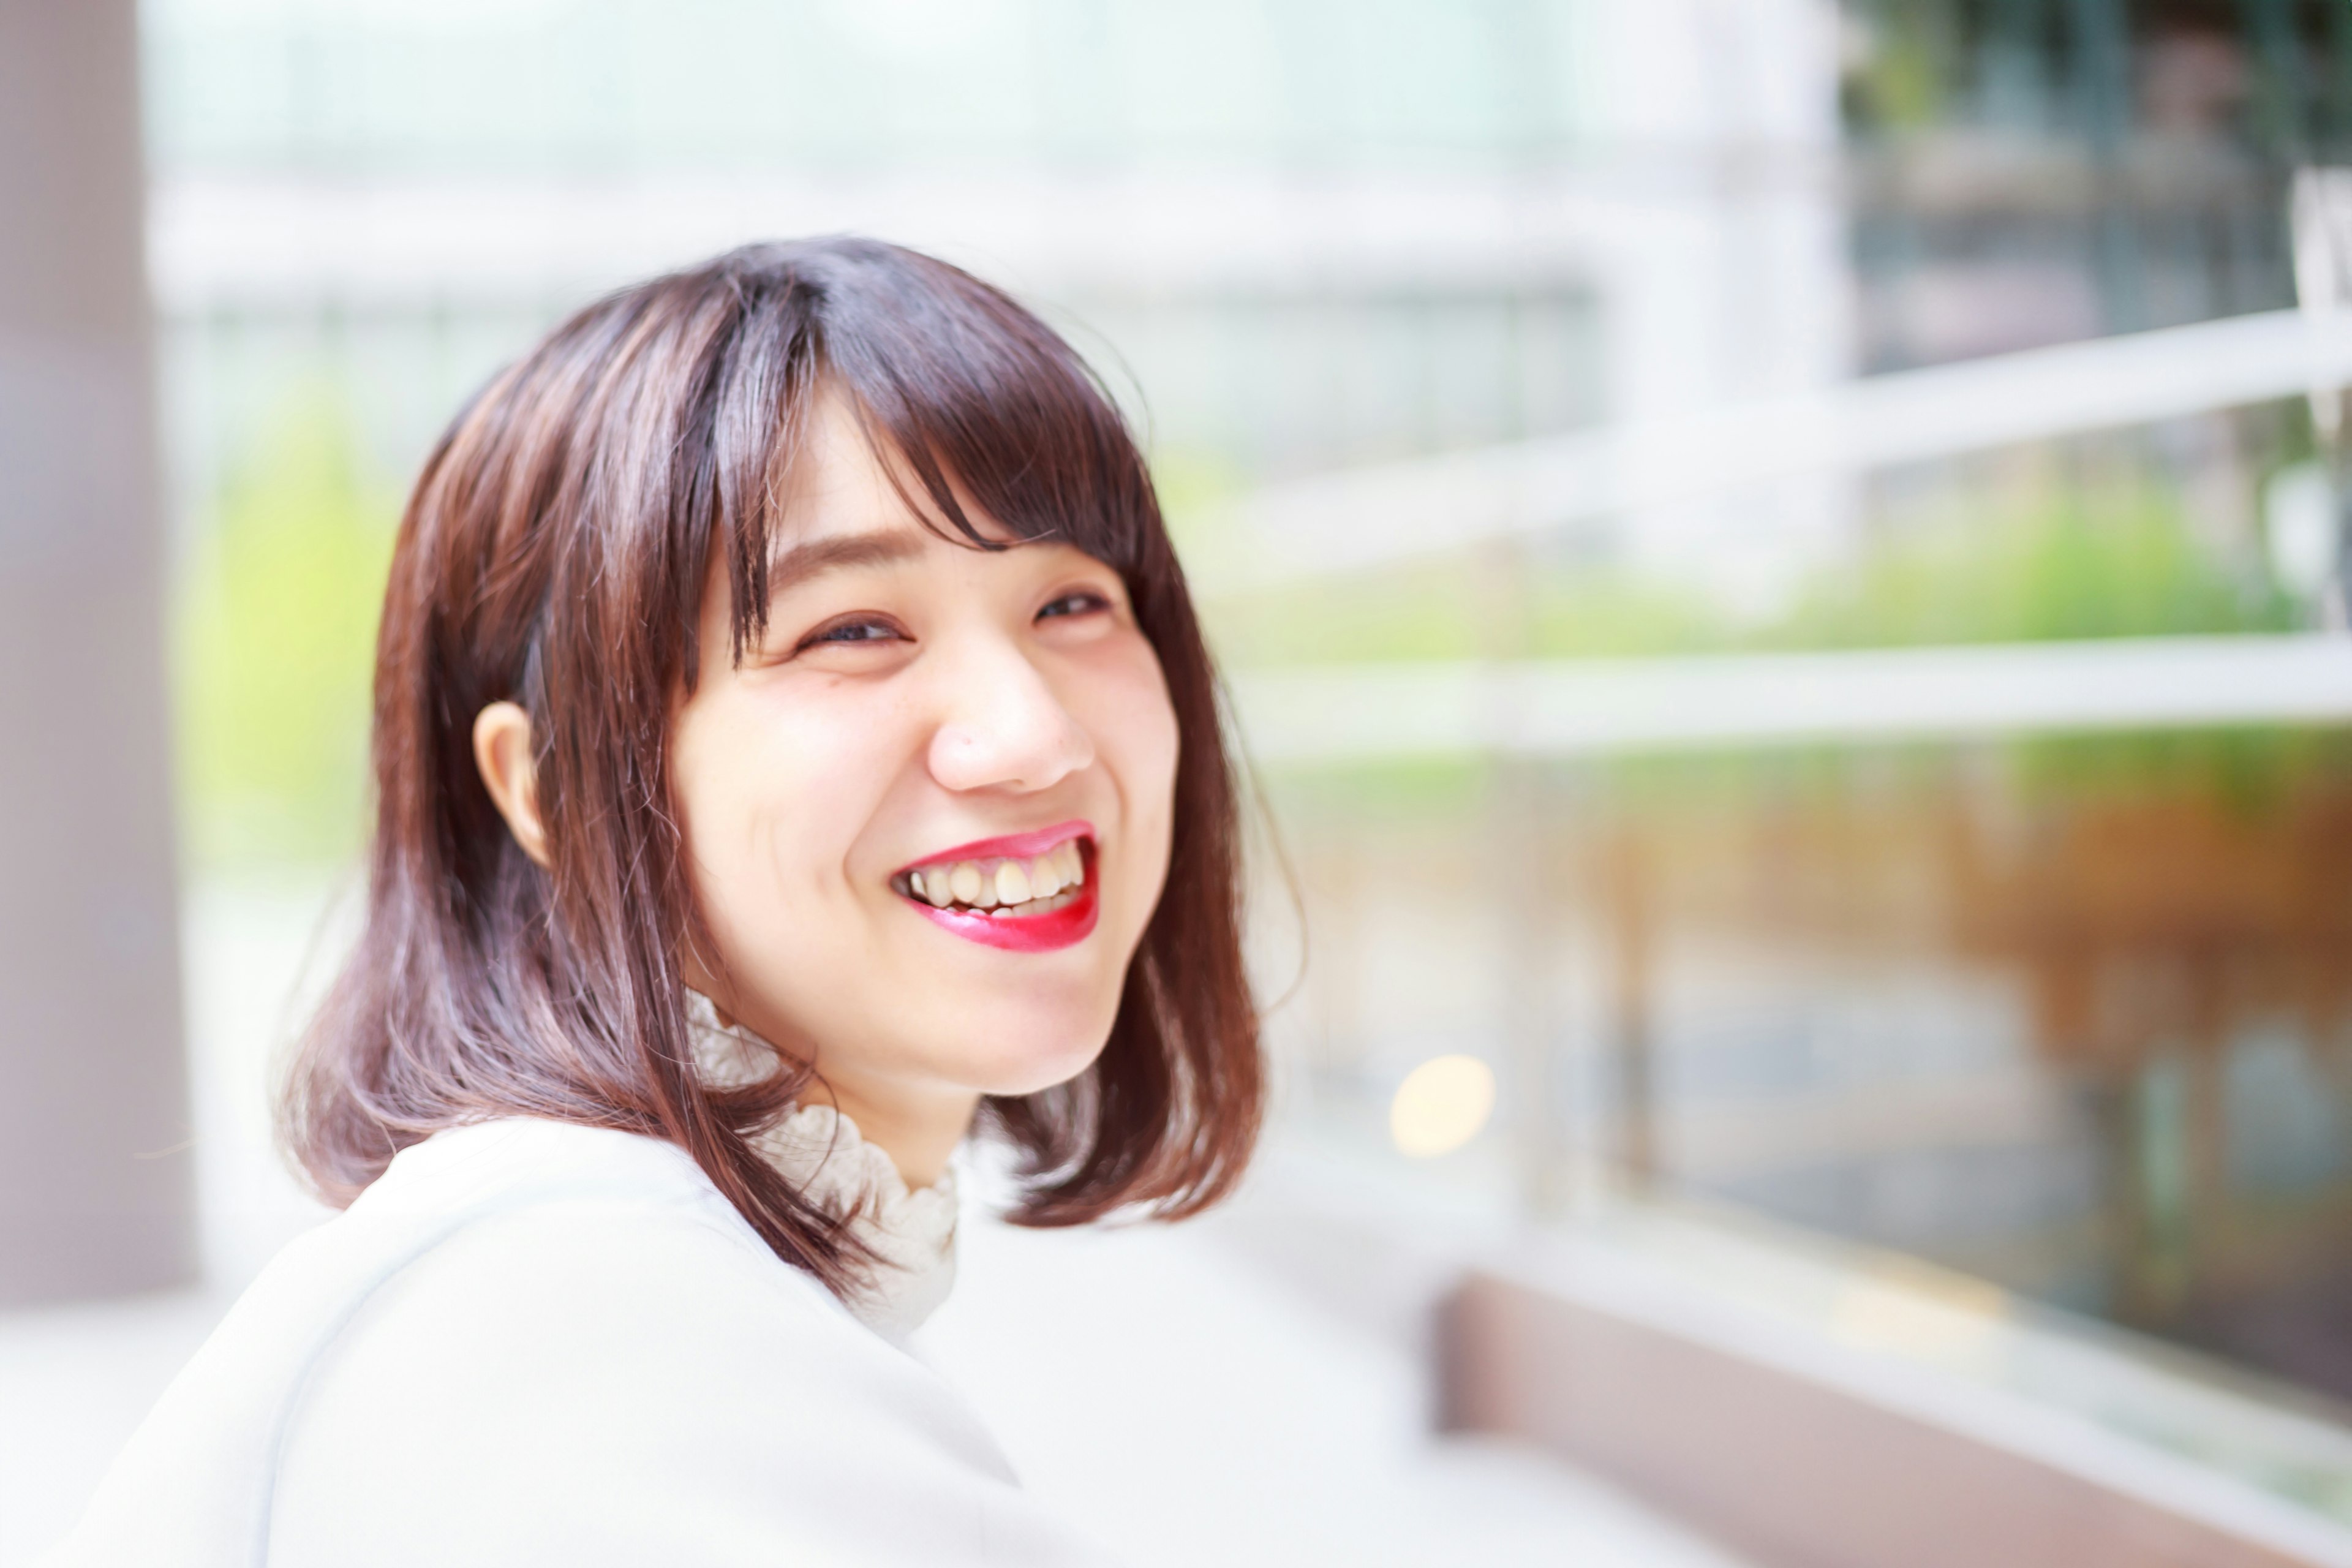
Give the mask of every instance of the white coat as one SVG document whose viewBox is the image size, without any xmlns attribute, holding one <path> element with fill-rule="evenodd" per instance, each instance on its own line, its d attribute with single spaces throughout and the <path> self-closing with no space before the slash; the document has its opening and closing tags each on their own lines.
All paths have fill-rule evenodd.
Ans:
<svg viewBox="0 0 2352 1568">
<path fill-rule="evenodd" d="M 348 1211 L 289 1246 L 241 1298 L 124 1449 L 76 1530 L 48 1561 L 55 1568 L 362 1568 L 377 1565 L 726 1568 L 928 1568 L 1098 1563 L 1101 1558 L 1033 1505 L 965 1403 L 936 1373 L 852 1315 L 818 1280 L 776 1258 L 682 1151 L 649 1137 L 511 1119 L 444 1132 L 404 1151 Z"/>
</svg>

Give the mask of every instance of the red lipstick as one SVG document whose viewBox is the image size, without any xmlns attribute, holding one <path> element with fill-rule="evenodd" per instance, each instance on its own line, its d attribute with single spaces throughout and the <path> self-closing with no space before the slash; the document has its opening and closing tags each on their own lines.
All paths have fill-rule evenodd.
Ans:
<svg viewBox="0 0 2352 1568">
<path fill-rule="evenodd" d="M 1097 875 L 1091 823 L 1076 819 L 1047 828 L 974 841 L 929 855 L 892 879 L 901 896 L 917 911 L 948 931 L 977 943 L 1006 951 L 1032 952 L 1055 951 L 1078 943 L 1092 932 L 1098 920 Z M 943 875 L 948 867 L 962 861 L 1034 860 L 1076 840 L 1084 875 L 1077 888 L 1063 889 L 1058 906 L 1027 915 L 1006 914 L 996 909 L 941 908 L 906 889 L 904 879 L 917 870 Z"/>
<path fill-rule="evenodd" d="M 1048 952 L 1068 947 L 1085 939 L 1093 931 L 1099 914 L 1093 868 L 1089 864 L 1087 881 L 1073 901 L 1057 910 L 1034 916 L 1006 916 L 936 908 L 919 900 L 908 900 L 919 912 L 952 933 L 981 944 L 1014 952 Z"/>
</svg>

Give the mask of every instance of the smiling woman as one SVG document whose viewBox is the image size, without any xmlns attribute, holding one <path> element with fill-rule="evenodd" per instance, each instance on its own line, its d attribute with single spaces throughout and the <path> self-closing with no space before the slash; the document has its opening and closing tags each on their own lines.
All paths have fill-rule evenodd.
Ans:
<svg viewBox="0 0 2352 1568">
<path fill-rule="evenodd" d="M 1181 1217 L 1230 1188 L 1255 1135 L 1263 1082 L 1237 930 L 1236 811 L 1211 669 L 1142 461 L 1116 411 L 1066 346 L 1003 294 L 931 258 L 848 239 L 752 247 L 612 297 L 569 321 L 462 412 L 419 479 L 396 550 L 377 658 L 374 761 L 379 806 L 364 935 L 306 1040 L 286 1099 L 291 1148 L 345 1214 L 290 1247 L 247 1293 L 117 1462 L 64 1563 L 1059 1563 L 1092 1555 L 1030 1506 L 953 1393 L 897 1346 L 952 1277 L 954 1150 L 976 1131 L 1014 1150 L 1020 1223 L 1067 1226 L 1129 1210 Z"/>
</svg>

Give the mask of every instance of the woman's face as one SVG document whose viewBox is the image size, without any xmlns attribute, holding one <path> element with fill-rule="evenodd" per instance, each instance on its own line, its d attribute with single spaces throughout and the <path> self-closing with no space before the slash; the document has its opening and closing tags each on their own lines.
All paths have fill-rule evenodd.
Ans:
<svg viewBox="0 0 2352 1568">
<path fill-rule="evenodd" d="M 1161 890 L 1170 852 L 1178 727 L 1162 675 L 1115 572 L 1069 545 L 1038 542 L 992 552 L 948 542 L 911 518 L 845 405 L 821 399 L 779 523 L 766 636 L 736 666 L 729 659 L 730 595 L 722 560 L 715 562 L 701 604 L 699 684 L 676 714 L 671 757 L 695 889 L 725 973 L 688 965 L 689 979 L 763 1037 L 814 1062 L 844 1109 L 886 1148 L 900 1122 L 965 1124 L 978 1094 L 1022 1095 L 1067 1080 L 1088 1066 L 1108 1037 L 1128 965 Z"/>
</svg>

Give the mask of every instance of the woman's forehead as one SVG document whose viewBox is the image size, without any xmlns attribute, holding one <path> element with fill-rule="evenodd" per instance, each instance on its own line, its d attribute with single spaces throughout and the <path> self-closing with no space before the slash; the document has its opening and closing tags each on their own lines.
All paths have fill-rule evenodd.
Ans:
<svg viewBox="0 0 2352 1568">
<path fill-rule="evenodd" d="M 878 431 L 869 432 L 843 395 L 829 392 L 814 401 L 803 437 L 788 465 L 780 505 L 769 520 L 769 558 L 778 567 L 804 548 L 846 538 L 905 536 L 908 542 L 969 549 L 969 540 L 926 491 L 913 467 Z M 984 541 L 1007 544 L 1020 543 L 1020 537 L 988 512 L 950 474 L 947 479 L 965 519 Z"/>
</svg>

